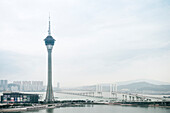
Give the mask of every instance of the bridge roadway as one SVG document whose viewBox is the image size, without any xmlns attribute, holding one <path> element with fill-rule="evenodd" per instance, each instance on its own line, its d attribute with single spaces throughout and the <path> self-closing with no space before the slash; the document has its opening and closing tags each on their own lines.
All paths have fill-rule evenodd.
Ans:
<svg viewBox="0 0 170 113">
<path fill-rule="evenodd" d="M 113 96 L 115 94 L 121 94 L 123 97 L 122 101 L 142 101 L 140 102 L 145 101 L 151 101 L 151 99 L 156 99 L 158 102 L 158 100 L 161 101 L 170 101 L 170 100 L 168 100 L 162 97 L 157 97 L 149 96 L 138 94 L 128 93 L 116 92 L 112 92 Z M 55 92 L 58 93 L 67 94 L 71 95 L 75 95 L 89 97 L 98 98 L 112 100 L 117 100 L 117 98 L 113 97 L 112 98 L 108 97 L 106 97 L 102 96 L 102 92 L 98 92 L 96 93 L 100 95 L 99 96 L 97 95 L 96 97 L 95 92 L 87 92 L 79 93 L 75 92 L 77 93 L 73 92 L 64 92 L 58 91 L 60 92 Z M 129 100 L 127 98 L 128 96 Z"/>
<path fill-rule="evenodd" d="M 112 99 L 116 100 L 118 98 L 112 98 L 104 97 L 100 95 L 101 96 L 97 96 L 93 95 L 96 93 L 92 92 L 88 92 L 80 93 L 66 92 L 59 92 L 61 91 L 55 93 L 67 94 L 72 95 L 82 96 L 96 98 L 106 99 L 109 100 L 111 99 L 114 100 Z M 98 92 L 98 94 L 101 94 L 101 92 Z"/>
</svg>

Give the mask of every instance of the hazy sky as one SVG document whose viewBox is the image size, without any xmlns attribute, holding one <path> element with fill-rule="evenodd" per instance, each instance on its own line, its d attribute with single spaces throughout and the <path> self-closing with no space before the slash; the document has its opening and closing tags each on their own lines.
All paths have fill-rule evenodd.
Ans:
<svg viewBox="0 0 170 113">
<path fill-rule="evenodd" d="M 56 85 L 58 81 L 63 87 L 74 86 L 89 85 L 99 83 L 107 83 L 119 81 L 139 79 L 150 79 L 168 82 L 170 82 L 170 0 L 0 0 L 0 48 L 0 79 L 7 79 L 11 81 L 18 80 L 43 80 L 46 85 L 47 73 L 47 51 L 43 39 L 46 39 L 48 28 L 48 16 L 50 11 L 51 19 L 51 27 L 52 35 L 56 40 L 53 50 L 53 84 Z"/>
</svg>

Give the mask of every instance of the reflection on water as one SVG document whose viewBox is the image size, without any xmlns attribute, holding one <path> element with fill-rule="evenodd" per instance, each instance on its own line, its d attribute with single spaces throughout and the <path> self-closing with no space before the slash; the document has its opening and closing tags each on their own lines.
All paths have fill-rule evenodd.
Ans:
<svg viewBox="0 0 170 113">
<path fill-rule="evenodd" d="M 54 112 L 54 108 L 48 108 L 50 109 L 46 109 L 46 113 L 54 113 L 53 110 Z"/>
<path fill-rule="evenodd" d="M 93 107 L 93 104 L 88 104 L 84 107 Z"/>
<path fill-rule="evenodd" d="M 170 113 L 170 109 L 163 108 L 157 107 L 142 107 L 123 106 L 107 105 L 92 105 L 88 104 L 88 105 L 79 106 L 73 107 L 73 106 L 68 107 L 54 108 L 45 109 L 37 111 L 35 112 L 38 113 L 127 113 L 125 112 L 134 113 Z M 29 111 L 27 112 L 23 112 L 26 113 L 32 113 L 36 111 Z"/>
</svg>

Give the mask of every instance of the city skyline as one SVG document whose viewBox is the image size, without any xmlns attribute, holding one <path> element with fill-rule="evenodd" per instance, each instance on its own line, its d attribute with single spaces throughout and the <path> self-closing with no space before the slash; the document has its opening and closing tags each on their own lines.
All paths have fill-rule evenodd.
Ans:
<svg viewBox="0 0 170 113">
<path fill-rule="evenodd" d="M 0 40 L 2 42 L 0 46 L 0 79 L 7 79 L 11 81 L 30 80 L 43 80 L 45 85 L 47 81 L 46 73 L 47 74 L 46 48 L 43 41 L 47 34 L 48 16 L 49 12 L 51 13 L 52 29 L 53 36 L 56 39 L 53 56 L 53 86 L 57 86 L 57 82 L 60 82 L 64 87 L 73 86 L 80 86 L 89 84 L 104 83 L 109 83 L 139 79 L 152 79 L 166 82 L 170 82 L 169 70 L 170 64 L 170 36 L 169 31 L 170 17 L 169 13 L 170 7 L 170 2 L 165 0 L 136 1 L 124 0 L 116 1 L 108 0 L 104 1 L 100 0 L 98 2 L 86 0 L 69 0 L 56 1 L 52 0 L 48 1 L 40 0 L 35 1 L 31 0 L 22 2 L 23 1 L 14 1 L 2 0 L 0 3 L 1 4 L 0 11 L 3 16 L 0 20 L 1 25 L 0 30 L 1 37 Z"/>
</svg>

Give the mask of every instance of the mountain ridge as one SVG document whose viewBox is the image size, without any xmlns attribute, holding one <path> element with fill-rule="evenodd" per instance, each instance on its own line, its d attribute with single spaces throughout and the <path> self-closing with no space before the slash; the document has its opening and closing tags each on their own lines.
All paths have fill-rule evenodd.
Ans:
<svg viewBox="0 0 170 113">
<path fill-rule="evenodd" d="M 135 83 L 131 83 L 126 85 L 118 85 L 117 87 L 118 91 L 125 92 L 129 92 L 144 93 L 142 92 L 151 93 L 149 92 L 156 93 L 170 93 L 170 85 L 158 85 L 146 82 L 133 82 Z M 75 88 L 72 90 L 76 90 L 91 91 L 95 91 L 96 89 L 96 85 L 91 85 L 89 86 L 84 86 Z M 102 84 L 103 90 L 104 91 L 108 92 L 110 89 L 110 84 Z"/>
</svg>

